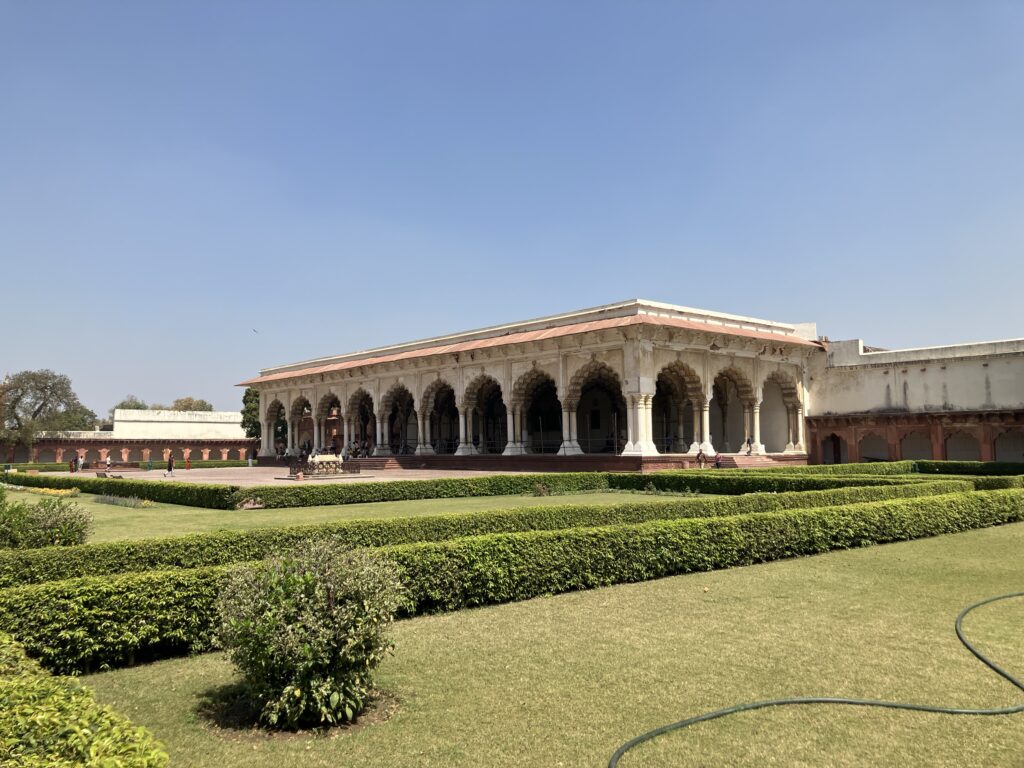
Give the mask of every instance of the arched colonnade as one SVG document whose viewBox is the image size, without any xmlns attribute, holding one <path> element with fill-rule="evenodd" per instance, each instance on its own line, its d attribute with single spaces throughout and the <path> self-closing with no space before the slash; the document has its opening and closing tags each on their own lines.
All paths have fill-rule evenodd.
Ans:
<svg viewBox="0 0 1024 768">
<path fill-rule="evenodd" d="M 415 393 L 404 383 L 394 383 L 376 398 L 361 386 L 344 399 L 330 391 L 314 403 L 302 395 L 287 402 L 275 397 L 263 411 L 263 454 L 296 454 L 313 450 L 340 450 L 355 443 L 375 455 L 412 454 L 563 454 L 614 454 L 637 455 L 733 452 L 803 452 L 803 408 L 797 383 L 781 371 L 770 372 L 756 387 L 744 373 L 732 365 L 717 372 L 707 387 L 693 368 L 677 361 L 660 368 L 653 392 L 626 393 L 619 373 L 608 364 L 594 358 L 581 366 L 561 388 L 552 372 L 536 366 L 518 376 L 506 390 L 498 379 L 484 372 L 471 378 L 459 394 L 450 380 L 440 375 Z"/>
</svg>

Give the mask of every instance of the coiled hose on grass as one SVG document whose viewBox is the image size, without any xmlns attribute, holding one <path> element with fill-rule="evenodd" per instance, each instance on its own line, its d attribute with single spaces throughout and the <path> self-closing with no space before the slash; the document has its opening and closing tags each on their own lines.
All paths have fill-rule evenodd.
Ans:
<svg viewBox="0 0 1024 768">
<path fill-rule="evenodd" d="M 609 762 L 608 768 L 616 768 L 624 754 L 634 747 L 662 735 L 699 723 L 716 719 L 741 712 L 781 706 L 815 704 L 832 704 L 905 710 L 953 715 L 1006 715 L 1024 712 L 1024 703 L 1018 706 L 982 709 L 968 709 L 875 700 L 832 697 L 799 697 L 765 700 L 740 704 L 706 713 L 657 728 L 627 741 L 616 750 Z M 989 668 L 1024 692 L 1024 683 L 1013 676 L 979 651 L 964 635 L 962 625 L 964 618 L 976 608 L 1001 600 L 1024 597 L 1024 591 L 987 598 L 972 604 L 963 609 L 957 617 L 955 627 L 958 639 L 974 656 Z"/>
</svg>

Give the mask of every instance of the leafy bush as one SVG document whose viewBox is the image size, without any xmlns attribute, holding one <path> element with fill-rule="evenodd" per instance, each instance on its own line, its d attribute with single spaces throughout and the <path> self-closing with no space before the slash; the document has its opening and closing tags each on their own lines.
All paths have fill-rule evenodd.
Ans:
<svg viewBox="0 0 1024 768">
<path fill-rule="evenodd" d="M 46 498 L 34 505 L 0 502 L 0 547 L 15 548 L 33 548 L 53 546 L 65 547 L 84 543 L 92 529 L 92 514 L 80 506 L 63 498 Z"/>
<path fill-rule="evenodd" d="M 252 529 L 247 531 L 221 531 L 166 538 L 100 543 L 71 548 L 0 552 L 0 587 L 85 576 L 176 567 L 191 568 L 262 559 L 306 541 L 331 538 L 350 547 L 375 547 L 420 541 L 440 540 L 490 533 L 565 528 L 687 517 L 731 515 L 801 507 L 818 507 L 868 501 L 968 491 L 973 486 L 965 479 L 953 479 L 902 485 L 842 488 L 818 491 L 752 494 L 724 497 L 699 496 L 646 498 L 624 493 L 622 503 L 604 506 L 567 499 L 565 504 L 536 507 L 529 506 L 469 514 L 424 515 L 406 518 L 343 521 L 321 524 Z"/>
<path fill-rule="evenodd" d="M 8 635 L 0 633 L 0 764 L 64 768 L 75 766 L 116 766 L 120 768 L 162 768 L 169 759 L 161 746 L 146 729 L 136 727 L 109 708 L 96 702 L 91 692 L 70 679 L 52 676 L 26 657 L 24 651 Z"/>
<path fill-rule="evenodd" d="M 362 552 L 345 550 L 330 541 L 313 542 L 287 555 L 275 557 L 254 567 L 237 568 L 226 577 L 217 603 L 220 643 L 242 673 L 254 704 L 260 709 L 261 719 L 270 725 L 289 728 L 353 721 L 364 709 L 372 692 L 372 674 L 393 646 L 387 633 L 401 602 L 401 587 L 393 565 Z"/>
<path fill-rule="evenodd" d="M 444 541 L 401 545 L 373 551 L 372 555 L 398 563 L 401 581 L 411 599 L 406 610 L 411 614 L 523 599 L 552 593 L 823 552 L 832 549 L 923 537 L 1024 520 L 1024 490 L 1015 489 L 890 500 L 814 509 L 799 509 L 741 515 L 654 521 L 636 524 L 491 534 Z M 0 629 L 11 633 L 48 667 L 62 671 L 74 671 L 210 649 L 216 617 L 215 599 L 227 566 L 186 570 L 155 571 L 104 577 L 87 577 L 0 590 Z"/>
</svg>

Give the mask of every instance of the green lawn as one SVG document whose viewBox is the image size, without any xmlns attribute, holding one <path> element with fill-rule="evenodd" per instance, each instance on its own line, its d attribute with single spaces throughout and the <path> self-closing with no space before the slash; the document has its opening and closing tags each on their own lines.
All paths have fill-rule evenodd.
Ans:
<svg viewBox="0 0 1024 768">
<path fill-rule="evenodd" d="M 465 513 L 518 506 L 581 503 L 606 505 L 629 501 L 629 496 L 614 491 L 539 497 L 522 495 L 420 500 L 261 510 L 224 511 L 157 503 L 150 507 L 134 509 L 95 502 L 95 496 L 83 493 L 74 500 L 94 514 L 95 530 L 89 541 L 94 542 L 180 535 L 215 530 L 237 530 L 261 527 L 325 522 L 361 518 L 385 518 L 454 512 Z M 11 493 L 12 498 L 26 498 L 33 502 L 41 497 L 35 495 Z"/>
<path fill-rule="evenodd" d="M 1024 590 L 1024 523 L 1011 526 L 717 572 L 697 574 L 400 622 L 396 627 L 397 653 L 382 667 L 381 686 L 400 703 L 390 719 L 324 735 L 270 736 L 258 732 L 215 728 L 196 712 L 204 695 L 235 680 L 232 668 L 219 653 L 86 677 L 100 699 L 154 731 L 168 746 L 174 766 L 367 766 L 566 766 L 604 766 L 619 743 L 654 727 L 729 704 L 779 696 L 824 695 L 891 699 L 970 707 L 1018 704 L 1024 695 L 986 669 L 958 644 L 952 621 L 963 606 L 985 596 Z M 661 766 L 1024 766 L 1024 716 L 974 718 L 834 707 L 802 707 L 743 714 L 659 738 L 624 757 L 621 768 Z M 964 625 L 970 637 L 1013 673 L 1024 676 L 1024 599 L 981 608 Z"/>
</svg>

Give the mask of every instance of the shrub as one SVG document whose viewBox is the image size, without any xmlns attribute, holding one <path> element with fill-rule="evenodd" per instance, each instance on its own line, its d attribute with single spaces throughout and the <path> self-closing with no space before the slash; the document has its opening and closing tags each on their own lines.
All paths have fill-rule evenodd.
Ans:
<svg viewBox="0 0 1024 768">
<path fill-rule="evenodd" d="M 136 509 L 138 508 L 151 507 L 153 503 L 145 499 L 133 496 L 129 497 L 122 497 L 106 495 L 96 496 L 94 500 L 98 503 Z"/>
<path fill-rule="evenodd" d="M 638 524 L 493 534 L 436 542 L 401 545 L 378 550 L 371 554 L 395 562 L 410 599 L 406 609 L 411 614 L 523 599 L 545 594 L 824 552 L 833 549 L 923 537 L 1024 520 L 1024 490 L 1005 490 L 880 501 L 828 508 L 787 510 L 734 516 L 652 521 Z M 227 566 L 82 578 L 0 590 L 0 629 L 11 633 L 48 667 L 67 672 L 210 649 L 217 617 L 214 602 Z"/>
<path fill-rule="evenodd" d="M 350 547 L 373 547 L 491 533 L 578 527 L 674 518 L 740 514 L 801 507 L 815 507 L 967 491 L 973 486 L 964 478 L 902 485 L 839 488 L 819 491 L 751 494 L 725 497 L 704 496 L 647 498 L 624 495 L 622 503 L 605 506 L 568 501 L 564 504 L 539 507 L 529 506 L 469 514 L 424 515 L 406 518 L 342 521 L 320 524 L 261 528 L 245 531 L 219 531 L 168 538 L 96 543 L 72 548 L 0 551 L 0 587 L 85 576 L 176 567 L 193 568 L 260 559 L 310 540 L 331 538 Z"/>
<path fill-rule="evenodd" d="M 0 546 L 11 548 L 34 548 L 52 546 L 67 546 L 83 544 L 91 531 L 93 522 L 91 513 L 74 503 L 61 498 L 46 498 L 33 505 L 21 503 L 0 503 Z"/>
<path fill-rule="evenodd" d="M 292 728 L 352 721 L 365 707 L 372 692 L 372 674 L 393 646 L 387 633 L 401 601 L 401 588 L 393 565 L 360 552 L 345 550 L 327 541 L 310 543 L 291 554 L 273 558 L 257 566 L 235 569 L 227 577 L 217 600 L 220 642 L 243 675 L 262 720 L 272 726 Z"/>
<path fill-rule="evenodd" d="M 96 702 L 91 692 L 70 679 L 52 676 L 26 657 L 24 651 L 8 635 L 0 633 L 0 764 L 64 768 L 75 766 L 117 766 L 121 768 L 160 768 L 167 764 L 168 758 L 161 745 L 145 729 L 134 726 L 111 709 Z"/>
</svg>

